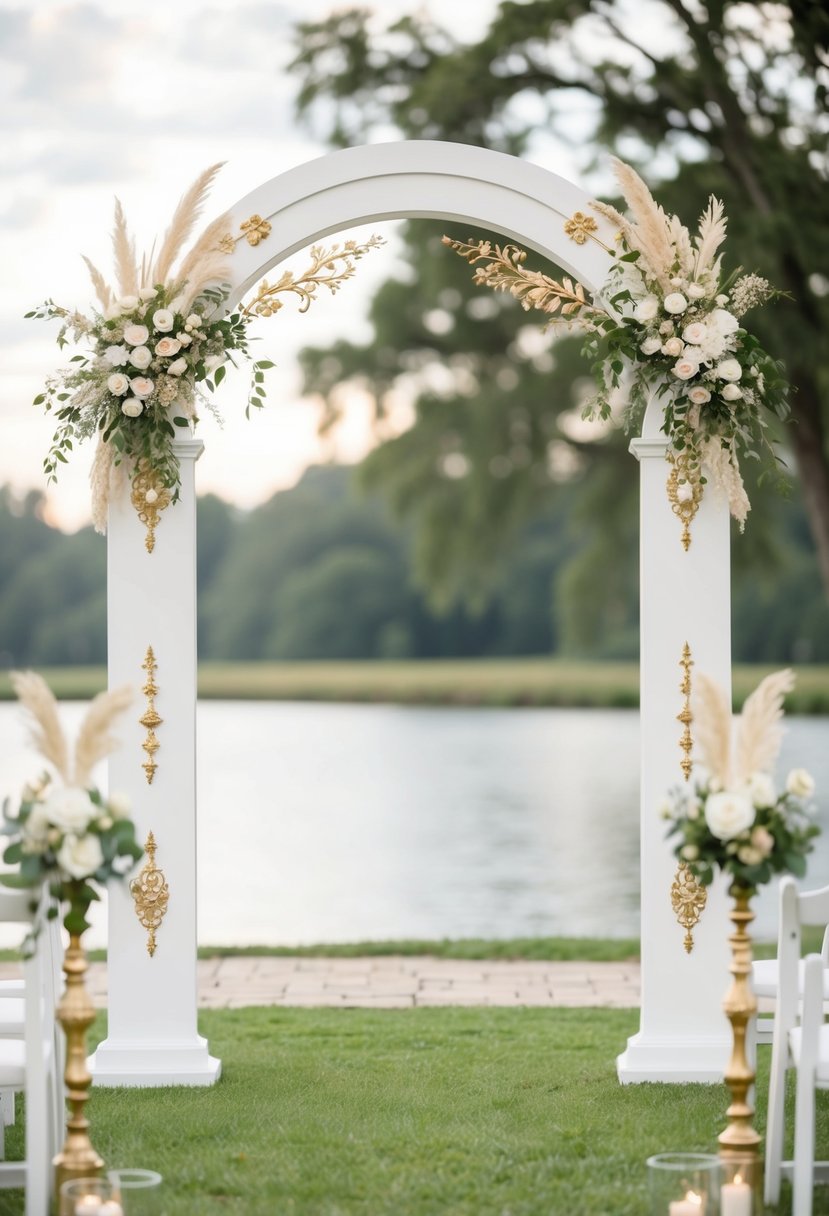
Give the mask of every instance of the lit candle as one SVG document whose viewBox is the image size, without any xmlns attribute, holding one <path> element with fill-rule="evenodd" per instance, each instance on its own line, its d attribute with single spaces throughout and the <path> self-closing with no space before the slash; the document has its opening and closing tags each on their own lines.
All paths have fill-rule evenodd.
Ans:
<svg viewBox="0 0 829 1216">
<path fill-rule="evenodd" d="M 703 1200 L 701 1196 L 694 1192 L 689 1190 L 683 1199 L 670 1202 L 668 1216 L 702 1216 L 703 1212 Z"/>
<path fill-rule="evenodd" d="M 101 1216 L 102 1202 L 99 1196 L 93 1194 L 89 1194 L 80 1198 L 75 1206 L 75 1216 Z"/>
<path fill-rule="evenodd" d="M 721 1216 L 752 1216 L 752 1190 L 749 1184 L 743 1181 L 740 1174 L 736 1174 L 732 1182 L 724 1184 L 721 1189 Z"/>
<path fill-rule="evenodd" d="M 113 1199 L 103 1202 L 97 1213 L 97 1216 L 124 1216 L 123 1208 L 120 1203 Z"/>
</svg>

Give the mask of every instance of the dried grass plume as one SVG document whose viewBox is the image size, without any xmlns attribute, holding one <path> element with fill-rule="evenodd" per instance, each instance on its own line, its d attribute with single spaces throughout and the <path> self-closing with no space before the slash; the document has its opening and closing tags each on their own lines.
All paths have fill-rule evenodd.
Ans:
<svg viewBox="0 0 829 1216">
<path fill-rule="evenodd" d="M 780 724 L 783 714 L 783 702 L 786 694 L 794 689 L 795 675 L 789 668 L 766 677 L 746 700 L 738 725 L 735 762 L 735 777 L 738 783 L 744 782 L 755 772 L 772 773 L 779 752 L 783 733 Z"/>
<path fill-rule="evenodd" d="M 56 699 L 43 678 L 33 671 L 11 672 L 10 679 L 15 692 L 28 717 L 28 724 L 31 740 L 35 748 L 66 784 L 70 780 L 68 747 L 66 738 L 59 720 Z"/>
<path fill-rule="evenodd" d="M 74 784 L 78 786 L 88 786 L 94 765 L 118 747 L 118 741 L 110 731 L 115 718 L 129 706 L 133 698 L 133 691 L 128 685 L 117 689 L 104 691 L 94 698 L 80 728 L 75 747 Z"/>
<path fill-rule="evenodd" d="M 694 742 L 701 761 L 711 776 L 719 780 L 727 788 L 730 783 L 730 762 L 732 723 L 731 706 L 724 690 L 713 680 L 702 672 L 695 676 L 692 697 L 693 729 Z"/>
</svg>

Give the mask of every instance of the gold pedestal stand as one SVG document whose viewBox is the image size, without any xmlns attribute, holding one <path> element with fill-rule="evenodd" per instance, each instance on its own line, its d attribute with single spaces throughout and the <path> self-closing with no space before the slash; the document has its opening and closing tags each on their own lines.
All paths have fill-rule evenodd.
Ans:
<svg viewBox="0 0 829 1216">
<path fill-rule="evenodd" d="M 733 1039 L 732 1053 L 725 1075 L 725 1081 L 731 1093 L 731 1102 L 727 1110 L 728 1125 L 718 1138 L 725 1182 L 732 1182 L 738 1179 L 752 1188 L 754 1199 L 753 1212 L 755 1216 L 762 1211 L 762 1159 L 760 1153 L 761 1136 L 753 1127 L 754 1109 L 748 1099 L 756 1078 L 746 1054 L 746 1036 L 749 1022 L 756 1015 L 757 1003 L 750 981 L 752 966 L 751 938 L 747 930 L 754 918 L 750 903 L 753 892 L 733 885 L 729 892 L 734 902 L 730 917 L 735 929 L 729 938 L 732 950 L 731 974 L 734 979 L 722 1005 L 731 1023 Z"/>
<path fill-rule="evenodd" d="M 66 1063 L 64 1076 L 69 1112 L 66 1141 L 61 1151 L 54 1160 L 57 1192 L 66 1180 L 98 1176 L 103 1168 L 103 1162 L 92 1146 L 88 1133 L 89 1124 L 84 1112 L 92 1079 L 87 1067 L 86 1034 L 95 1017 L 94 1007 L 84 982 L 88 962 L 78 934 L 70 934 L 70 942 L 65 955 L 63 969 L 66 979 L 66 988 L 56 1011 L 57 1018 L 63 1028 L 66 1038 Z"/>
</svg>

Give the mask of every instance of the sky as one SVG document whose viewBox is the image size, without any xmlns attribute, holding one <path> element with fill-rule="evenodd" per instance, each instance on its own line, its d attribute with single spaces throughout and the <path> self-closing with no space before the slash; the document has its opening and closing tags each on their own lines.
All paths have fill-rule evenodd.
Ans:
<svg viewBox="0 0 829 1216">
<path fill-rule="evenodd" d="M 120 198 L 141 249 L 163 230 L 180 195 L 207 164 L 226 161 L 205 211 L 205 223 L 266 179 L 325 153 L 325 148 L 294 115 L 295 80 L 286 73 L 295 21 L 323 18 L 335 7 L 330 0 L 176 0 L 150 0 L 139 6 L 123 0 L 0 0 L 0 120 L 4 150 L 0 166 L 0 479 L 18 492 L 45 487 L 41 465 L 54 429 L 53 420 L 31 404 L 45 377 L 66 361 L 55 344 L 56 324 L 22 319 L 24 313 L 47 298 L 83 310 L 93 297 L 81 253 L 108 272 L 113 199 Z M 257 356 L 275 359 L 278 370 L 269 374 L 268 408 L 248 423 L 243 419 L 247 380 L 243 369 L 231 375 L 218 401 L 225 419 L 223 429 L 208 415 L 198 429 L 207 446 L 197 471 L 199 493 L 214 491 L 247 508 L 294 483 L 307 465 L 322 458 L 359 459 L 371 442 L 370 411 L 365 400 L 353 399 L 340 432 L 322 448 L 316 434 L 319 404 L 302 398 L 295 353 L 304 344 L 322 344 L 339 335 L 363 341 L 370 335 L 364 312 L 372 290 L 395 269 L 394 222 L 371 227 L 389 238 L 390 245 L 360 263 L 359 277 L 300 317 L 289 305 L 263 326 Z M 48 494 L 47 519 L 70 531 L 88 521 L 87 477 L 93 450 L 81 447 Z M 495 0 L 464 0 L 452 6 L 440 5 L 439 19 L 461 36 L 479 36 L 496 6 Z M 414 8 L 406 0 L 375 0 L 373 7 L 380 24 Z M 304 259 L 298 254 L 289 265 L 299 269 Z"/>
</svg>

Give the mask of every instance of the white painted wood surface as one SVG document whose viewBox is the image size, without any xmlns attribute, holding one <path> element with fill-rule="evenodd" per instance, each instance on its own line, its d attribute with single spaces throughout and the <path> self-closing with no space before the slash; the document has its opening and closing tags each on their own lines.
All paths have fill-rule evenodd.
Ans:
<svg viewBox="0 0 829 1216">
<path fill-rule="evenodd" d="M 195 781 L 196 607 L 194 464 L 202 445 L 185 439 L 176 446 L 182 463 L 182 499 L 161 516 L 154 554 L 144 551 L 144 530 L 126 499 L 110 511 L 108 589 L 109 685 L 144 683 L 141 666 L 148 644 L 153 646 L 158 664 L 158 769 L 151 787 L 145 781 L 138 709 L 110 766 L 110 788 L 130 794 L 141 834 L 155 832 L 158 864 L 170 882 L 170 903 L 152 959 L 128 893 L 112 890 L 109 905 L 109 1033 L 90 1062 L 96 1085 L 211 1084 L 221 1069 L 196 1029 L 196 785 Z M 719 1003 L 727 980 L 727 926 L 721 893 L 713 892 L 691 956 L 686 956 L 668 897 L 674 868 L 657 809 L 667 789 L 679 780 L 680 656 L 687 639 L 698 667 L 728 685 L 730 671 L 728 512 L 709 493 L 694 524 L 692 549 L 686 554 L 664 490 L 667 472 L 658 417 L 650 417 L 643 438 L 631 445 L 640 462 L 642 493 L 642 1005 L 640 1030 L 617 1061 L 620 1080 L 715 1080 L 723 1075 L 729 1031 Z M 295 168 L 262 185 L 232 208 L 231 231 L 255 213 L 269 220 L 273 232 L 255 248 L 240 241 L 233 256 L 232 305 L 272 267 L 300 248 L 357 224 L 404 216 L 469 221 L 548 257 L 594 291 L 602 284 L 609 256 L 596 241 L 577 246 L 564 232 L 564 222 L 577 210 L 589 213 L 589 195 L 541 167 L 505 155 L 465 145 L 415 141 L 349 149 Z M 599 238 L 610 247 L 616 235 L 603 217 L 597 217 Z"/>
</svg>

